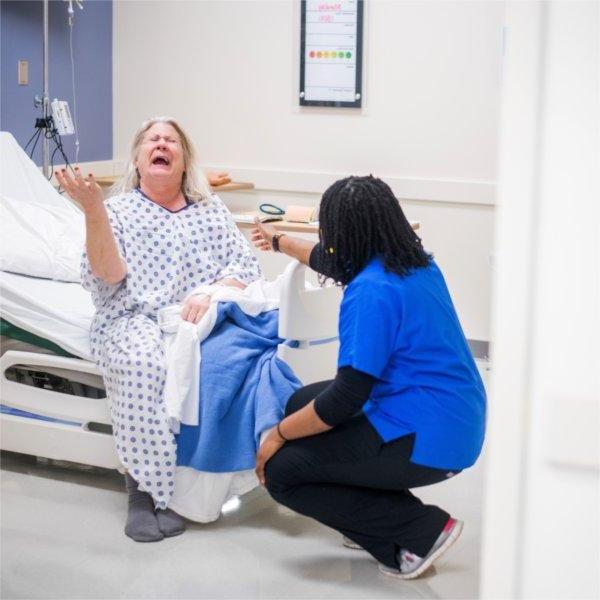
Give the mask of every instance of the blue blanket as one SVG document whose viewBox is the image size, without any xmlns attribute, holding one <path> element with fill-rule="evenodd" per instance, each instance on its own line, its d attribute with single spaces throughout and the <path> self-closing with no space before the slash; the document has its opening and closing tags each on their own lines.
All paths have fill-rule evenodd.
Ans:
<svg viewBox="0 0 600 600">
<path fill-rule="evenodd" d="M 180 433 L 177 437 L 177 464 L 208 472 L 231 472 L 255 468 L 255 457 L 261 433 L 274 426 L 282 417 L 288 398 L 302 385 L 287 365 L 277 357 L 277 346 L 284 341 L 278 337 L 278 310 L 265 312 L 255 317 L 248 316 L 233 302 L 219 303 L 217 320 L 211 334 L 202 344 L 200 378 L 200 406 L 198 426 L 181 425 Z"/>
</svg>

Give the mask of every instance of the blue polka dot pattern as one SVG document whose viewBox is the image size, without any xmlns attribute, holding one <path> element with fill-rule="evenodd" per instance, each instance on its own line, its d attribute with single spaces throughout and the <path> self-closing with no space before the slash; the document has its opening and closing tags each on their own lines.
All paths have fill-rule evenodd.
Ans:
<svg viewBox="0 0 600 600">
<path fill-rule="evenodd" d="M 189 205 L 177 212 L 170 212 L 136 190 L 107 200 L 106 206 L 113 232 L 121 255 L 127 263 L 127 278 L 119 284 L 110 285 L 93 275 L 86 254 L 82 260 L 82 283 L 92 294 L 96 312 L 91 329 L 91 349 L 105 380 L 117 451 L 122 464 L 138 482 L 140 489 L 151 494 L 158 508 L 166 508 L 172 495 L 176 450 L 175 439 L 168 426 L 163 397 L 165 374 L 165 360 L 162 334 L 156 322 L 157 312 L 161 308 L 182 302 L 195 287 L 231 277 L 247 285 L 261 276 L 257 260 L 243 235 L 239 231 L 226 207 L 217 196 Z"/>
</svg>

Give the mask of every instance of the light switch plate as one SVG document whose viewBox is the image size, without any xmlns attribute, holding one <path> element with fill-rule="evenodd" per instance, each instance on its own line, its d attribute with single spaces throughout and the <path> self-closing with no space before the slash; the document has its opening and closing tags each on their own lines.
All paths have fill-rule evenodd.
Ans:
<svg viewBox="0 0 600 600">
<path fill-rule="evenodd" d="M 29 62 L 26 60 L 18 60 L 18 85 L 29 85 Z"/>
</svg>

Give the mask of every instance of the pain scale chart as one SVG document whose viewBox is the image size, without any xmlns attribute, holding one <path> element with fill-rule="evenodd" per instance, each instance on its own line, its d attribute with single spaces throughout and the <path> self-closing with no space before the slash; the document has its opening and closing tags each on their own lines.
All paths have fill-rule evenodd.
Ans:
<svg viewBox="0 0 600 600">
<path fill-rule="evenodd" d="M 360 107 L 362 98 L 361 86 L 363 0 L 343 0 L 337 1 L 315 0 L 302 0 L 301 38 L 301 64 L 300 105 Z"/>
</svg>

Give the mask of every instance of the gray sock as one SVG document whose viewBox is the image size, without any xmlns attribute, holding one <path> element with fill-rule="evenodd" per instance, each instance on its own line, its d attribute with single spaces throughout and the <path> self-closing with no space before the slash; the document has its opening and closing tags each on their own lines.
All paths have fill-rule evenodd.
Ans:
<svg viewBox="0 0 600 600">
<path fill-rule="evenodd" d="M 165 537 L 171 537 L 182 534 L 185 531 L 186 527 L 184 520 L 181 516 L 172 510 L 168 508 L 166 509 L 160 509 L 156 511 L 156 514 L 160 531 L 164 534 Z"/>
<path fill-rule="evenodd" d="M 163 540 L 164 536 L 159 527 L 158 520 L 154 508 L 154 503 L 151 497 L 148 493 L 139 491 L 137 482 L 126 472 L 126 486 L 128 494 L 128 511 L 127 522 L 125 528 L 125 534 L 129 537 L 138 542 L 150 542 Z"/>
</svg>

